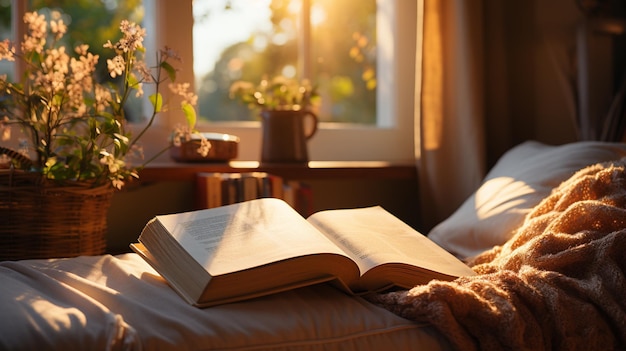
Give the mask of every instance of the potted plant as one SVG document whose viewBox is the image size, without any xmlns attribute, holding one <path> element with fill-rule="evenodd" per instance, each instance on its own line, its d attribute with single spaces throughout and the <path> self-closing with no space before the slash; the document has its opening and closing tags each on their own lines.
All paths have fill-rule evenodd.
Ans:
<svg viewBox="0 0 626 351">
<path fill-rule="evenodd" d="M 117 42 L 108 41 L 102 45 L 112 51 L 112 57 L 106 61 L 110 76 L 122 80 L 120 84 L 96 82 L 94 74 L 99 57 L 90 53 L 87 45 L 79 45 L 71 50 L 63 45 L 61 40 L 67 29 L 58 13 L 53 11 L 49 19 L 35 11 L 24 15 L 27 31 L 19 48 L 6 40 L 0 42 L 0 60 L 21 60 L 25 70 L 18 81 L 10 82 L 6 76 L 0 77 L 0 133 L 5 141 L 10 137 L 11 127 L 18 126 L 28 139 L 26 150 L 35 155 L 32 161 L 27 155 L 0 146 L 0 154 L 8 154 L 11 158 L 7 165 L 8 169 L 0 170 L 0 216 L 3 224 L 0 236 L 0 258 L 63 256 L 83 254 L 101 254 L 105 247 L 106 215 L 113 191 L 121 188 L 129 179 L 138 177 L 137 171 L 154 158 L 144 161 L 138 142 L 153 123 L 157 115 L 166 108 L 161 91 L 167 81 L 174 95 L 181 98 L 180 105 L 188 123 L 175 134 L 175 138 L 185 138 L 193 131 L 196 116 L 194 106 L 198 97 L 188 91 L 189 84 L 175 83 L 176 71 L 171 62 L 181 59 L 169 48 L 158 51 L 156 65 L 149 68 L 143 59 L 145 29 L 124 19 L 119 26 L 123 37 Z M 136 135 L 130 135 L 125 117 L 125 108 L 131 95 L 142 96 L 144 83 L 154 85 L 154 93 L 148 98 L 152 103 L 152 110 L 147 125 Z M 46 230 L 53 230 L 54 234 L 46 235 Z M 70 213 L 73 219 L 66 218 Z"/>
<path fill-rule="evenodd" d="M 256 85 L 250 82 L 237 81 L 232 84 L 229 93 L 230 97 L 247 105 L 250 109 L 259 111 L 262 124 L 262 134 L 261 161 L 265 163 L 308 163 L 308 154 L 306 142 L 317 132 L 318 117 L 313 111 L 313 107 L 319 103 L 320 99 L 316 88 L 307 80 L 299 81 L 278 76 L 271 79 L 264 78 Z M 307 118 L 310 126 L 306 128 Z"/>
</svg>

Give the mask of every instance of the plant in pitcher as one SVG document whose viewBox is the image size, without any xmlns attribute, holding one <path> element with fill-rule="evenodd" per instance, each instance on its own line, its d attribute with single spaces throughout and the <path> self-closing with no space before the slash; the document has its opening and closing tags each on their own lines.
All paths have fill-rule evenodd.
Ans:
<svg viewBox="0 0 626 351">
<path fill-rule="evenodd" d="M 250 109 L 269 110 L 301 110 L 310 109 L 318 105 L 320 101 L 320 97 L 317 91 L 317 87 L 313 86 L 309 80 L 305 80 L 299 81 L 295 79 L 291 79 L 281 76 L 277 76 L 273 78 L 264 78 L 257 84 L 245 81 L 236 81 L 231 85 L 229 93 L 230 98 L 241 102 L 247 105 Z"/>
<path fill-rule="evenodd" d="M 177 71 L 171 63 L 181 59 L 168 47 L 156 53 L 156 65 L 149 68 L 143 58 L 145 29 L 134 23 L 124 20 L 120 22 L 121 38 L 118 42 L 107 41 L 103 46 L 111 50 L 112 58 L 106 60 L 108 72 L 112 78 L 119 77 L 121 84 L 97 82 L 94 76 L 99 56 L 91 54 L 87 45 L 79 45 L 71 50 L 61 43 L 67 28 L 59 14 L 53 11 L 49 19 L 35 11 L 24 15 L 27 31 L 19 48 L 7 40 L 0 42 L 0 60 L 22 60 L 24 71 L 19 81 L 11 82 L 4 76 L 0 77 L 0 132 L 3 140 L 9 139 L 12 125 L 18 126 L 27 136 L 29 152 L 36 154 L 31 171 L 40 173 L 46 181 L 61 185 L 71 182 L 89 182 L 94 186 L 110 184 L 119 190 L 130 177 L 138 177 L 138 171 L 158 155 L 145 161 L 139 141 L 153 124 L 158 114 L 168 108 L 162 93 L 165 82 L 176 97 L 187 120 L 186 125 L 175 132 L 175 138 L 187 138 L 194 130 L 196 119 L 195 107 L 197 96 L 188 90 L 189 84 L 175 82 Z M 138 97 L 143 95 L 144 84 L 154 85 L 154 92 L 149 97 L 152 107 L 147 124 L 135 135 L 130 134 L 125 116 L 125 108 L 132 94 Z"/>
</svg>

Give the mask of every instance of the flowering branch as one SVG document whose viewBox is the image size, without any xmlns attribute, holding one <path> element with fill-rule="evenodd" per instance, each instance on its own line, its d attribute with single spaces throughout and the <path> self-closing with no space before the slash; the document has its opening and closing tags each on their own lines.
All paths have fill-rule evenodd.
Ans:
<svg viewBox="0 0 626 351">
<path fill-rule="evenodd" d="M 58 181 L 92 181 L 96 186 L 108 181 L 116 188 L 121 188 L 128 177 L 137 177 L 137 167 L 131 167 L 128 159 L 131 154 L 141 153 L 137 143 L 152 125 L 157 115 L 165 109 L 159 86 L 168 80 L 175 82 L 176 70 L 168 63 L 172 59 L 181 60 L 169 48 L 157 54 L 157 66 L 149 69 L 143 60 L 145 29 L 134 23 L 125 20 L 120 23 L 122 38 L 116 43 L 106 42 L 103 47 L 114 50 L 115 56 L 107 61 L 107 68 L 112 78 L 122 77 L 121 89 L 112 83 L 105 85 L 97 84 L 93 78 L 99 57 L 90 53 L 87 45 L 79 45 L 74 50 L 76 57 L 71 57 L 64 46 L 57 46 L 67 29 L 58 12 L 53 12 L 49 22 L 35 11 L 24 15 L 27 32 L 21 44 L 21 54 L 16 54 L 16 48 L 7 40 L 0 42 L 0 60 L 13 61 L 17 58 L 23 60 L 27 66 L 22 82 L 15 83 L 7 81 L 7 76 L 0 77 L 0 113 L 5 114 L 0 123 L 0 135 L 5 139 L 10 137 L 10 124 L 18 124 L 29 134 L 33 148 L 37 156 L 34 169 L 48 179 Z M 148 123 L 135 138 L 126 131 L 125 107 L 133 90 L 138 98 L 143 96 L 143 83 L 155 85 L 156 93 L 149 97 L 153 107 Z M 184 84 L 170 85 L 170 89 L 184 101 L 180 105 L 188 121 L 187 129 L 193 132 L 195 124 L 197 96 L 180 87 L 190 87 Z"/>
</svg>

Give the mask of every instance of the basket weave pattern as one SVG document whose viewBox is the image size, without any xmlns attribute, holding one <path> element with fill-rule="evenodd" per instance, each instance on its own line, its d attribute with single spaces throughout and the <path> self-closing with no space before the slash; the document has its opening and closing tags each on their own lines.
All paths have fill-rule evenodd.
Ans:
<svg viewBox="0 0 626 351">
<path fill-rule="evenodd" d="M 0 169 L 0 260 L 11 260 L 39 258 L 68 257 L 103 254 L 106 250 L 107 215 L 113 193 L 112 187 L 108 185 L 92 187 L 88 184 L 78 184 L 71 186 L 55 186 L 47 182 L 37 173 L 16 169 Z"/>
</svg>

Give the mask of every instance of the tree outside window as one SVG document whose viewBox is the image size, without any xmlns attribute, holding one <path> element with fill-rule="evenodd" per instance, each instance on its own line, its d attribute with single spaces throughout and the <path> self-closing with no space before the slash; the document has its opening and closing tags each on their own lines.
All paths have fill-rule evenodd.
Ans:
<svg viewBox="0 0 626 351">
<path fill-rule="evenodd" d="M 231 0 L 227 1 L 194 1 L 194 56 L 200 116 L 210 121 L 228 121 L 253 120 L 257 117 L 248 109 L 231 100 L 228 95 L 230 85 L 238 79 L 257 83 L 264 77 L 273 77 L 277 75 L 298 79 L 307 78 L 319 88 L 323 103 L 318 114 L 322 121 L 376 124 L 376 0 L 269 0 L 265 1 Z M 303 23 L 310 25 L 310 38 L 302 28 Z M 221 41 L 232 32 L 232 41 Z M 210 60 L 209 67 L 197 68 Z M 309 57 L 305 60 L 302 55 L 307 53 Z M 249 32 L 243 34 L 244 26 Z"/>
</svg>

